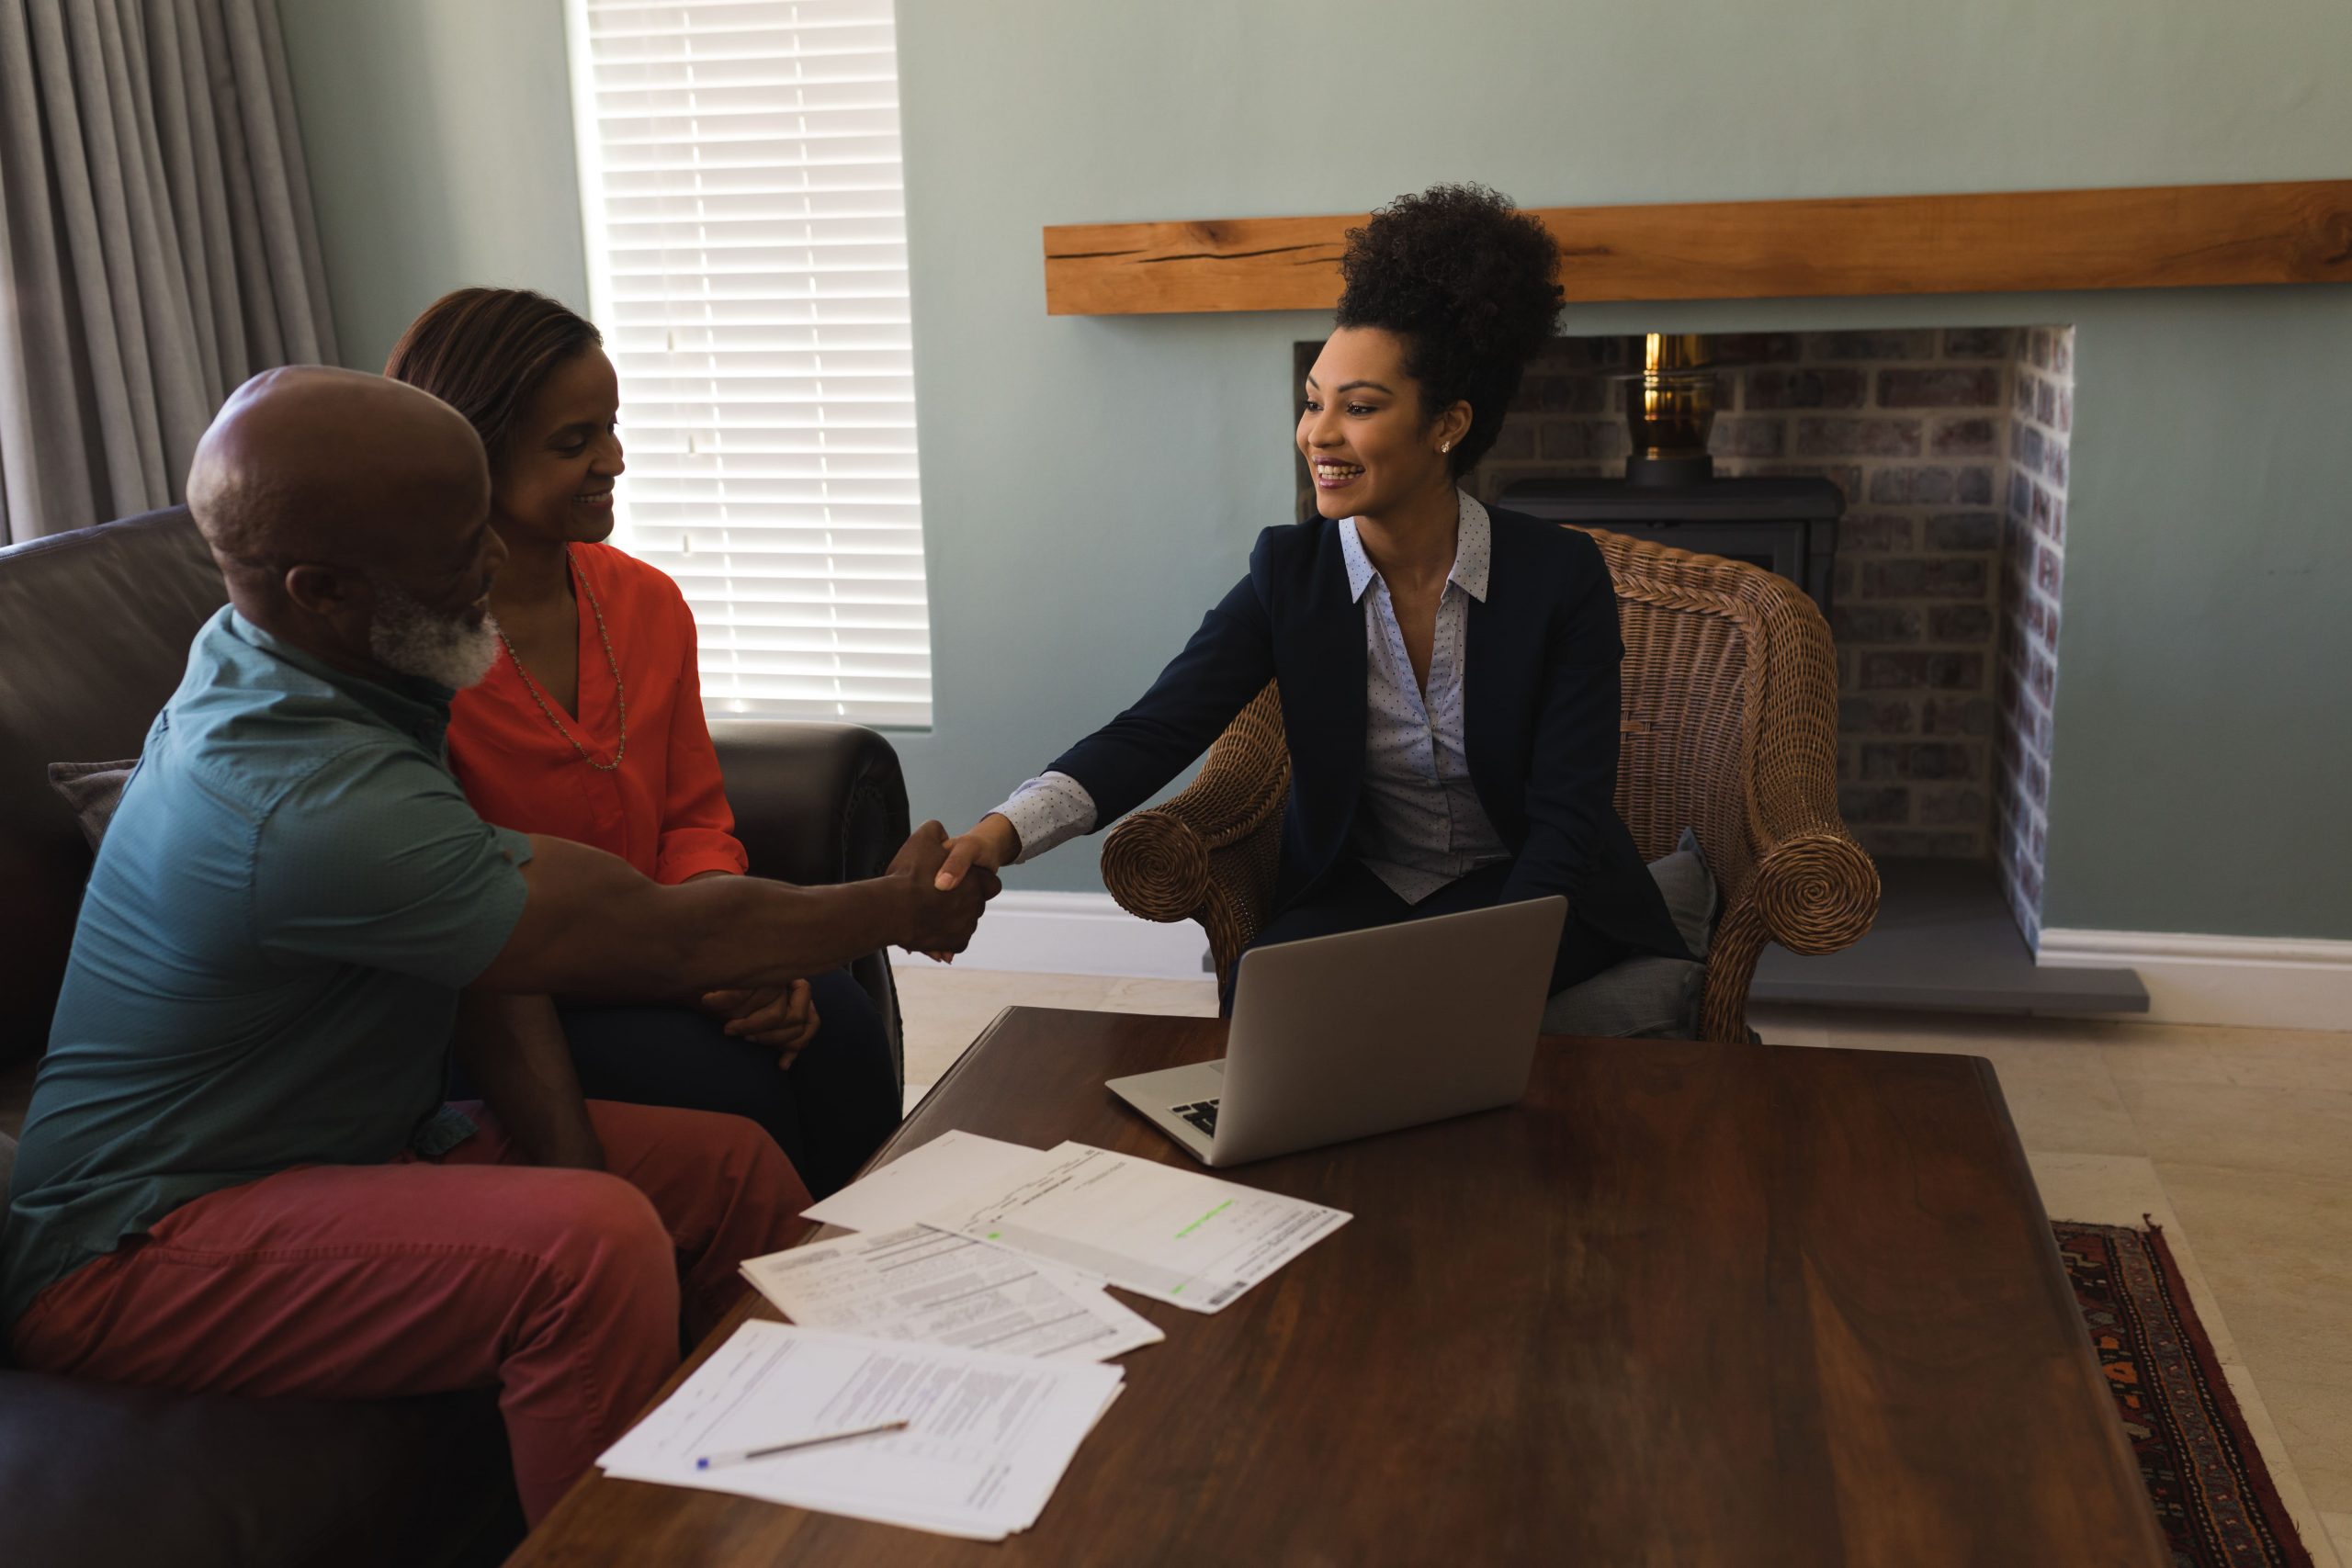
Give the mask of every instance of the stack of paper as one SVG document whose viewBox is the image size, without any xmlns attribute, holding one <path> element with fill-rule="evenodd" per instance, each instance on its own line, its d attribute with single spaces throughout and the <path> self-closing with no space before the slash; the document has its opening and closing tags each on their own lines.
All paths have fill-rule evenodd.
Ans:
<svg viewBox="0 0 2352 1568">
<path fill-rule="evenodd" d="M 951 1131 L 805 1212 L 807 1217 L 859 1231 L 899 1231 L 917 1224 L 1023 1253 L 1041 1263 L 1197 1311 L 1216 1312 L 1351 1219 L 1345 1212 L 1076 1143 L 1042 1150 Z"/>
<path fill-rule="evenodd" d="M 721 1491 L 816 1510 L 979 1540 L 998 1540 L 1035 1524 L 1082 1439 L 1121 1389 L 1117 1367 L 869 1339 L 763 1321 L 749 1321 L 672 1395 L 598 1460 L 607 1475 Z M 752 1460 L 698 1467 L 706 1457 L 896 1420 L 909 1421 L 906 1430 Z"/>
<path fill-rule="evenodd" d="M 1102 1360 L 1165 1338 L 1152 1323 L 1114 1301 L 1099 1285 L 1001 1247 L 928 1227 L 912 1226 L 810 1245 L 748 1261 L 741 1268 L 747 1279 L 796 1324 L 806 1326 L 1020 1355 Z"/>
<path fill-rule="evenodd" d="M 1046 1151 L 949 1132 L 805 1213 L 861 1234 L 746 1261 L 744 1276 L 795 1322 L 751 1322 L 599 1462 L 610 1475 L 721 1490 L 823 1511 L 990 1540 L 1033 1525 L 1083 1437 L 1120 1388 L 1120 1371 L 1100 1361 L 1165 1337 L 1156 1326 L 1107 1295 L 1105 1282 L 1204 1314 L 1218 1311 L 1351 1218 L 1343 1212 L 1072 1142 Z M 697 1467 L 701 1459 L 902 1418 L 908 1430 L 737 1462 Z"/>
<path fill-rule="evenodd" d="M 992 1184 L 924 1216 L 924 1224 L 1015 1250 L 1173 1304 L 1206 1314 L 1220 1310 L 1351 1217 L 1344 1212 L 1075 1143 L 1064 1143 L 1035 1163 L 1008 1167 Z"/>
<path fill-rule="evenodd" d="M 902 1156 L 802 1213 L 806 1218 L 859 1232 L 898 1230 L 922 1222 L 927 1215 L 963 1196 L 998 1190 L 1044 1169 L 1050 1162 L 1049 1152 L 953 1129 Z"/>
</svg>

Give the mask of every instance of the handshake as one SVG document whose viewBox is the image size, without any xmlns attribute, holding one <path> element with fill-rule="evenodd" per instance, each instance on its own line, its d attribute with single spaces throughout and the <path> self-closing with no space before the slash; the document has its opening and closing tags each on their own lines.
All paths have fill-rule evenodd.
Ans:
<svg viewBox="0 0 2352 1568">
<path fill-rule="evenodd" d="M 898 944 L 946 964 L 967 946 L 986 903 L 1001 889 L 995 870 L 1017 857 L 1021 844 L 1009 821 L 993 812 L 967 834 L 951 839 L 938 821 L 927 821 L 915 830 L 891 863 L 886 876 L 905 886 L 912 911 L 908 936 Z"/>
</svg>

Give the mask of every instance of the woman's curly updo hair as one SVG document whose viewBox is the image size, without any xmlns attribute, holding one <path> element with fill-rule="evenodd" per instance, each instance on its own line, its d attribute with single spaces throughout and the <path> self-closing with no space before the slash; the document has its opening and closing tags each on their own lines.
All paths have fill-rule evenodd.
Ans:
<svg viewBox="0 0 2352 1568">
<path fill-rule="evenodd" d="M 1479 184 L 1439 184 L 1419 194 L 1403 196 L 1374 213 L 1368 224 L 1348 231 L 1336 326 L 1383 328 L 1404 339 L 1406 371 L 1419 384 L 1423 413 L 1431 420 L 1457 401 L 1467 400 L 1474 415 L 1468 432 L 1449 455 L 1453 473 L 1463 475 L 1493 446 L 1527 364 L 1552 335 L 1563 296 L 1556 278 L 1560 257 L 1557 243 L 1539 220 L 1517 210 L 1507 197 Z"/>
<path fill-rule="evenodd" d="M 548 375 L 560 365 L 604 341 L 594 324 L 554 299 L 526 289 L 475 287 L 458 289 L 435 301 L 410 326 L 389 355 L 383 375 L 417 387 L 452 405 L 472 423 L 495 470 L 509 435 Z"/>
</svg>

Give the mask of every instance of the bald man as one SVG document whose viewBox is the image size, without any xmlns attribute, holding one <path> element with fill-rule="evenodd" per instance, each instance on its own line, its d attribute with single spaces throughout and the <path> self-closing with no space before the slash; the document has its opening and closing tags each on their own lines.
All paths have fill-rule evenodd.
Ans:
<svg viewBox="0 0 2352 1568">
<path fill-rule="evenodd" d="M 481 678 L 498 647 L 486 596 L 501 560 L 483 449 L 462 416 L 414 388 L 352 372 L 300 367 L 263 375 L 234 394 L 201 443 L 189 480 L 190 506 L 227 578 L 232 603 L 198 634 L 184 681 L 155 722 L 95 865 L 23 1139 L 0 1256 L 0 1319 L 23 1366 L 191 1391 L 372 1397 L 497 1385 L 526 1514 L 536 1522 L 676 1367 L 681 1322 L 696 1337 L 740 1296 L 739 1261 L 785 1246 L 808 1194 L 773 1140 L 741 1117 L 580 1100 L 560 1044 L 499 1029 L 500 993 L 652 998 L 790 982 L 886 944 L 960 950 L 993 886 L 939 892 L 944 834 L 928 823 L 881 879 L 819 889 L 731 876 L 664 888 L 600 851 L 491 828 L 476 816 L 441 761 L 451 690 Z M 462 992 L 469 1061 L 492 1111 L 441 1103 Z"/>
</svg>

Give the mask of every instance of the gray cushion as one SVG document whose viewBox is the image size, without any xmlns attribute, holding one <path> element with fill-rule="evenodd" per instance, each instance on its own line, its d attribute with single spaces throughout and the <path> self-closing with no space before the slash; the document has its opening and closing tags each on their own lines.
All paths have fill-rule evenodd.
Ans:
<svg viewBox="0 0 2352 1568">
<path fill-rule="evenodd" d="M 138 758 L 97 762 L 57 762 L 49 764 L 47 772 L 51 784 L 71 805 L 94 853 L 98 848 Z"/>
<path fill-rule="evenodd" d="M 1705 863 L 1694 831 L 1684 829 L 1674 852 L 1647 866 L 1658 886 L 1676 927 L 1693 956 L 1704 960 L 1711 943 L 1718 895 L 1716 882 Z"/>
<path fill-rule="evenodd" d="M 1697 1038 L 1704 964 L 1649 955 L 1639 955 L 1623 960 L 1589 979 L 1551 998 L 1541 1026 L 1545 1033 L 1611 1037 Z M 1649 865 L 1676 926 L 1690 951 L 1703 959 L 1711 944 L 1718 890 L 1691 830 L 1683 830 L 1675 852 Z"/>
</svg>

